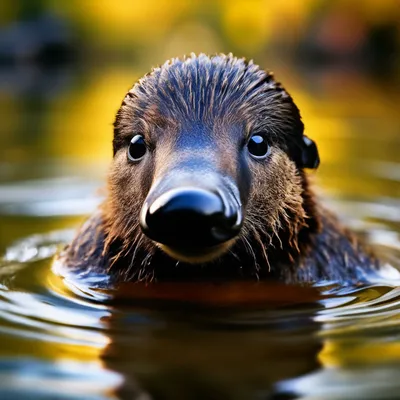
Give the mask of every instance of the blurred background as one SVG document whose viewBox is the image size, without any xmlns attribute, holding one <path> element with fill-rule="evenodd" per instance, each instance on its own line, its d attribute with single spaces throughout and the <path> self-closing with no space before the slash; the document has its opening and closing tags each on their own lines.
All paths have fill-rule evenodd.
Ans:
<svg viewBox="0 0 400 400">
<path fill-rule="evenodd" d="M 292 95 L 301 110 L 307 134 L 316 140 L 320 149 L 322 164 L 316 176 L 319 185 L 328 195 L 375 199 L 375 204 L 385 204 L 377 200 L 397 201 L 400 196 L 400 120 L 398 103 L 400 99 L 400 0 L 234 0 L 204 1 L 156 0 L 138 1 L 76 0 L 66 1 L 44 0 L 2 0 L 0 7 L 0 251 L 16 239 L 31 234 L 71 226 L 92 210 L 98 202 L 97 189 L 102 185 L 111 157 L 112 121 L 125 93 L 138 78 L 166 59 L 194 52 L 214 53 L 229 52 L 252 59 L 264 68 L 272 71 Z M 390 214 L 390 224 L 399 224 L 400 216 L 396 221 Z"/>
</svg>

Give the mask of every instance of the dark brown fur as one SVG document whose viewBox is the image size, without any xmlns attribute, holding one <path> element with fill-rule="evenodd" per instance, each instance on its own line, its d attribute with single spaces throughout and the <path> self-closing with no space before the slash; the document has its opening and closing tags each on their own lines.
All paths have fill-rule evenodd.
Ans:
<svg viewBox="0 0 400 400">
<path fill-rule="evenodd" d="M 62 258 L 63 262 L 71 268 L 109 273 L 117 280 L 142 280 L 279 279 L 289 282 L 310 282 L 323 279 L 332 280 L 364 280 L 364 272 L 374 270 L 376 262 L 361 249 L 354 236 L 341 227 L 336 219 L 318 205 L 309 187 L 307 176 L 299 165 L 299 146 L 303 133 L 303 126 L 299 112 L 292 99 L 272 75 L 250 62 L 224 55 L 212 57 L 201 55 L 181 60 L 175 59 L 154 70 L 139 81 L 127 94 L 117 114 L 114 132 L 114 158 L 108 181 L 108 197 L 98 212 L 82 228 Z M 195 132 L 200 128 L 213 146 L 196 149 L 196 156 L 244 185 L 242 202 L 245 208 L 245 219 L 240 235 L 228 250 L 214 261 L 197 265 L 184 264 L 169 257 L 141 232 L 139 225 L 139 212 L 146 197 L 154 182 L 163 178 L 168 171 L 191 155 L 189 151 L 183 150 L 176 154 L 176 137 L 184 131 Z M 272 151 L 267 162 L 253 162 L 245 159 L 245 168 L 237 148 L 254 132 L 262 132 L 268 135 Z M 132 166 L 126 160 L 126 149 L 133 135 L 138 132 L 144 136 L 149 144 L 151 155 L 145 162 Z"/>
</svg>

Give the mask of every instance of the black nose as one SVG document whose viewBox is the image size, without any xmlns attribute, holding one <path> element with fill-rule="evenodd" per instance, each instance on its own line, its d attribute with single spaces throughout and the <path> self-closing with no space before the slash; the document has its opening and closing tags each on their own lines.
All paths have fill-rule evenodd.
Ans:
<svg viewBox="0 0 400 400">
<path fill-rule="evenodd" d="M 145 204 L 142 210 L 140 221 L 142 229 L 147 236 L 160 243 L 180 248 L 206 247 L 218 245 L 231 239 L 237 235 L 240 229 L 242 221 L 240 206 L 228 196 L 224 196 L 224 201 L 221 195 L 207 190 L 195 188 L 180 188 L 170 190 L 161 195 L 150 204 Z"/>
</svg>

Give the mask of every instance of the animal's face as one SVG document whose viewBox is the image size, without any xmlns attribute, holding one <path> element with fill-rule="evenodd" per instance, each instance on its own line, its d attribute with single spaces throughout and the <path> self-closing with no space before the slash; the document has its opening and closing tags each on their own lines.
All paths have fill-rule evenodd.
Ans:
<svg viewBox="0 0 400 400">
<path fill-rule="evenodd" d="M 139 81 L 126 96 L 116 117 L 114 143 L 114 158 L 109 180 L 109 236 L 123 240 L 127 252 L 139 246 L 151 253 L 160 248 L 175 259 L 191 263 L 203 263 L 220 257 L 239 244 L 251 247 L 254 240 L 260 243 L 267 259 L 268 246 L 282 229 L 288 228 L 291 235 L 295 235 L 304 223 L 305 214 L 302 205 L 303 184 L 300 171 L 303 166 L 315 166 L 319 159 L 314 143 L 303 137 L 303 127 L 298 110 L 291 98 L 271 76 L 252 64 L 230 57 L 220 56 L 211 58 L 200 56 L 181 61 L 175 60 L 157 69 Z"/>
</svg>

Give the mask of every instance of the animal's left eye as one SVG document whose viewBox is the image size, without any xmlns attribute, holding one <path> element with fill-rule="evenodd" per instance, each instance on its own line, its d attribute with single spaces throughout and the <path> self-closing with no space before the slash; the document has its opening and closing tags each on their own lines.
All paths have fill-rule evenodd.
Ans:
<svg viewBox="0 0 400 400">
<path fill-rule="evenodd" d="M 250 139 L 247 145 L 248 146 L 248 150 L 253 157 L 259 159 L 265 158 L 268 155 L 269 151 L 269 146 L 264 137 L 260 135 L 253 135 Z"/>
</svg>

